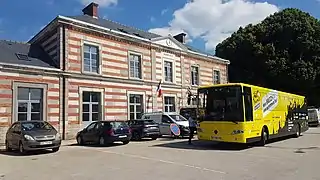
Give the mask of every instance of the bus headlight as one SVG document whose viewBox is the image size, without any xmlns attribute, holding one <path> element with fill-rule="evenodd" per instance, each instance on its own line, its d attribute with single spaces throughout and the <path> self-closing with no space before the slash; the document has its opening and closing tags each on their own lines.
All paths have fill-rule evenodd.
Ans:
<svg viewBox="0 0 320 180">
<path fill-rule="evenodd" d="M 245 132 L 242 130 L 235 130 L 231 133 L 232 135 L 241 134 Z"/>
</svg>

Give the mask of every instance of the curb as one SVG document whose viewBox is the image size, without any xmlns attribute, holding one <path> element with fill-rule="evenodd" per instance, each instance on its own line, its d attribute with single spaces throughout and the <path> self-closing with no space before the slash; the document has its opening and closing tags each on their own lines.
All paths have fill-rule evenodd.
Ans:
<svg viewBox="0 0 320 180">
<path fill-rule="evenodd" d="M 62 146 L 68 146 L 78 143 L 74 140 L 62 140 L 61 145 Z M 0 151 L 5 151 L 5 144 L 4 143 L 0 143 Z"/>
<path fill-rule="evenodd" d="M 74 140 L 64 140 L 61 142 L 61 146 L 68 146 L 78 143 Z"/>
</svg>

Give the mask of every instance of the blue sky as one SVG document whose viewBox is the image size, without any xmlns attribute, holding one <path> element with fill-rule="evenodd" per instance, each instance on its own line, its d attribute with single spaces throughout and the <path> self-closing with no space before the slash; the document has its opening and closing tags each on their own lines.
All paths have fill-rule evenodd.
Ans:
<svg viewBox="0 0 320 180">
<path fill-rule="evenodd" d="M 155 28 L 164 28 L 168 31 L 161 31 L 157 29 L 153 32 L 161 32 L 165 33 L 170 32 L 174 33 L 180 30 L 186 31 L 188 35 L 191 34 L 189 43 L 196 47 L 204 50 L 211 51 L 216 44 L 238 27 L 233 27 L 225 28 L 226 24 L 218 23 L 224 20 L 211 22 L 216 19 L 206 21 L 206 17 L 196 19 L 192 21 L 193 14 L 199 14 L 200 11 L 206 11 L 206 5 L 201 6 L 199 2 L 197 7 L 195 4 L 196 1 L 202 1 L 202 4 L 209 3 L 213 6 L 218 6 L 211 3 L 214 1 L 217 3 L 221 1 L 243 1 L 243 0 L 194 0 L 194 4 L 193 8 L 189 9 L 184 5 L 191 0 L 163 0 L 159 1 L 141 0 L 97 0 L 101 2 L 113 1 L 118 3 L 107 7 L 102 5 L 99 8 L 99 16 L 142 29 L 147 30 Z M 37 32 L 45 25 L 58 15 L 75 15 L 82 14 L 81 10 L 84 6 L 83 0 L 16 0 L 4 0 L 2 3 L 2 8 L 0 12 L 0 39 L 20 41 L 26 41 Z M 316 10 L 320 8 L 320 0 L 267 0 L 266 2 L 280 9 L 288 7 L 293 7 L 298 8 L 309 13 L 317 18 L 320 18 L 320 11 Z M 274 7 L 261 4 L 261 8 L 267 7 L 265 13 L 261 15 L 260 19 L 255 19 L 251 16 L 259 16 L 257 14 L 263 10 L 257 9 L 254 15 L 247 16 L 243 16 L 244 20 L 240 25 L 261 20 L 261 18 L 266 16 L 274 11 Z M 265 2 L 265 0 L 251 0 L 250 4 Z M 238 6 L 233 9 L 240 12 L 244 11 Z M 198 29 L 190 27 L 190 24 L 194 24 Z M 243 4 L 244 9 L 250 5 Z M 174 19 L 174 22 L 170 25 L 167 24 Z M 228 33 L 219 32 L 226 29 Z M 232 16 L 228 19 L 232 23 Z M 255 11 L 253 7 L 249 11 Z M 175 16 L 172 14 L 178 10 Z M 210 41 L 213 36 L 215 40 Z M 215 24 L 210 26 L 207 24 Z M 225 13 L 221 12 L 222 16 Z"/>
</svg>

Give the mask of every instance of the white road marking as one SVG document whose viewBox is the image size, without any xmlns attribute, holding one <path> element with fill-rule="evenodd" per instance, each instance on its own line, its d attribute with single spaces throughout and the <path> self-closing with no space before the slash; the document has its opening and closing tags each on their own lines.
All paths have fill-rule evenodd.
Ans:
<svg viewBox="0 0 320 180">
<path fill-rule="evenodd" d="M 99 149 L 94 149 L 97 151 L 107 153 L 119 155 L 130 157 L 136 158 L 143 159 L 147 160 L 160 162 L 170 164 L 182 166 L 190 168 L 198 169 L 198 170 L 214 172 L 214 173 L 227 174 L 227 172 L 220 171 L 206 168 L 201 167 L 192 165 L 185 164 L 171 161 L 164 160 L 152 158 L 147 157 L 143 156 L 136 155 L 124 153 L 121 153 L 112 151 L 108 151 Z"/>
</svg>

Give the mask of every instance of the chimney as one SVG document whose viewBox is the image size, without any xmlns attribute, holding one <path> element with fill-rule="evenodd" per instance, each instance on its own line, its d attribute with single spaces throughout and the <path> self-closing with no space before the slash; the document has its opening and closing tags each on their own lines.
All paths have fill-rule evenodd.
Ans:
<svg viewBox="0 0 320 180">
<path fill-rule="evenodd" d="M 82 10 L 82 12 L 85 14 L 83 15 L 88 15 L 95 18 L 98 18 L 98 4 L 97 4 L 93 2 L 91 3 Z"/>
<path fill-rule="evenodd" d="M 185 33 L 181 33 L 172 37 L 176 38 L 175 39 L 183 44 L 185 44 L 185 38 L 186 34 Z"/>
</svg>

